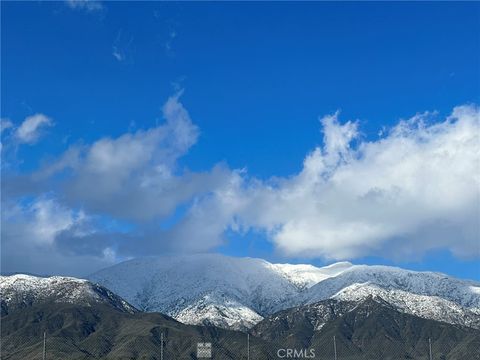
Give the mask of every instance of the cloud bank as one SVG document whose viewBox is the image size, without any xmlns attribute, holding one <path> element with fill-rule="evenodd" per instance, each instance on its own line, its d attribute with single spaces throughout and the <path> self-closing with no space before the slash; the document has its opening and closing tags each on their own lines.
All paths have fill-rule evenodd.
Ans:
<svg viewBox="0 0 480 360">
<path fill-rule="evenodd" d="M 418 257 L 431 250 L 446 249 L 459 257 L 480 257 L 480 111 L 475 105 L 457 106 L 447 118 L 439 120 L 429 113 L 418 114 L 410 119 L 403 120 L 374 140 L 363 140 L 357 121 L 341 122 L 337 113 L 319 119 L 324 142 L 306 155 L 300 172 L 285 178 L 274 177 L 266 181 L 259 180 L 245 171 L 218 164 L 203 172 L 192 172 L 179 167 L 179 162 L 198 141 L 200 132 L 181 102 L 179 93 L 168 99 L 162 110 L 164 123 L 156 127 L 125 134 L 116 138 L 102 138 L 90 144 L 73 145 L 56 159 L 27 174 L 4 174 L 2 184 L 2 266 L 8 271 L 15 271 L 18 266 L 29 267 L 21 271 L 44 272 L 84 273 L 129 257 L 173 252 L 200 252 L 212 250 L 228 241 L 225 233 L 236 232 L 248 235 L 251 231 L 263 233 L 283 255 L 341 260 L 373 255 L 394 259 Z"/>
<path fill-rule="evenodd" d="M 263 184 L 247 187 L 242 198 L 250 199 L 238 210 L 244 225 L 265 229 L 278 248 L 288 255 L 315 256 L 336 259 L 354 258 L 369 255 L 410 258 L 418 256 L 431 249 L 447 248 L 457 256 L 479 256 L 480 174 L 480 136 L 478 107 L 462 106 L 454 109 L 451 115 L 442 122 L 428 124 L 429 114 L 418 115 L 408 120 L 401 121 L 384 136 L 376 141 L 361 141 L 358 137 L 357 123 L 348 122 L 342 125 L 338 122 L 338 114 L 322 118 L 325 146 L 317 148 L 305 157 L 302 172 L 289 179 L 284 179 L 273 185 Z M 350 145 L 355 138 L 359 143 L 355 148 Z"/>
</svg>

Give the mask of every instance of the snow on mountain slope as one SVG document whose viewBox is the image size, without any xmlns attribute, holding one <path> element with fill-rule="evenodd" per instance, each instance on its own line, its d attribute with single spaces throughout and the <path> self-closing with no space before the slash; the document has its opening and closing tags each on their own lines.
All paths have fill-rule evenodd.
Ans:
<svg viewBox="0 0 480 360">
<path fill-rule="evenodd" d="M 186 324 L 204 324 L 213 325 L 228 329 L 247 329 L 264 319 L 259 314 L 247 306 L 242 304 L 238 301 L 223 297 L 215 299 L 216 294 L 209 294 L 197 300 L 179 311 L 176 315 L 176 320 Z"/>
<path fill-rule="evenodd" d="M 349 268 L 337 276 L 325 280 L 308 289 L 303 295 L 303 303 L 313 303 L 330 298 L 349 301 L 361 301 L 371 295 L 380 297 L 394 306 L 401 311 L 424 318 L 473 327 L 480 328 L 480 284 L 469 281 L 458 280 L 439 273 L 411 271 L 392 267 L 356 265 Z"/>
<path fill-rule="evenodd" d="M 417 316 L 423 318 L 436 320 L 470 327 L 480 329 L 480 308 L 476 307 L 464 307 L 456 303 L 437 296 L 433 296 L 421 295 L 396 289 L 385 289 L 375 285 L 359 284 L 354 284 L 343 289 L 332 298 L 334 299 L 358 302 L 363 301 L 371 295 L 375 297 L 379 297 L 402 312 Z"/>
<path fill-rule="evenodd" d="M 44 302 L 69 303 L 87 306 L 100 303 L 112 306 L 121 311 L 133 313 L 137 310 L 124 300 L 104 287 L 92 283 L 87 280 L 70 277 L 53 276 L 51 277 L 40 277 L 29 275 L 17 274 L 8 276 L 0 276 L 0 291 L 2 296 L 1 303 L 3 315 L 13 309 L 22 308 Z"/>
<path fill-rule="evenodd" d="M 302 289 L 308 288 L 326 279 L 337 275 L 353 266 L 353 264 L 346 262 L 340 262 L 320 268 L 307 264 L 298 264 L 294 265 L 290 264 L 272 264 L 273 268 L 282 273 L 294 284 L 298 287 Z"/>
<path fill-rule="evenodd" d="M 415 272 L 392 267 L 356 265 L 343 262 L 320 268 L 309 265 L 274 264 L 260 259 L 228 257 L 216 254 L 203 254 L 187 256 L 147 258 L 131 260 L 100 271 L 88 278 L 110 289 L 140 309 L 147 311 L 157 311 L 165 313 L 184 323 L 193 324 L 207 323 L 227 328 L 240 329 L 250 328 L 266 316 L 290 307 L 313 303 L 326 299 L 360 301 L 371 295 L 384 299 L 401 311 L 426 318 L 480 328 L 480 283 L 455 279 L 442 274 L 427 272 Z"/>
<path fill-rule="evenodd" d="M 243 329 L 253 326 L 265 316 L 285 307 L 293 306 L 300 292 L 315 283 L 341 271 L 340 267 L 334 271 L 330 269 L 324 270 L 308 265 L 272 264 L 261 259 L 228 257 L 216 254 L 201 254 L 188 256 L 147 258 L 127 261 L 93 274 L 89 279 L 109 288 L 139 308 L 146 311 L 159 311 L 169 315 L 180 321 L 190 324 L 208 323 L 228 328 Z"/>
</svg>

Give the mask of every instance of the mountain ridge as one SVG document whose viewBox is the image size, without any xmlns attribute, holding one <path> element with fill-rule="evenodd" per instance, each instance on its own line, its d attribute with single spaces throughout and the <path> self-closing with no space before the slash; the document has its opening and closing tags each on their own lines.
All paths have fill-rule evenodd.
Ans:
<svg viewBox="0 0 480 360">
<path fill-rule="evenodd" d="M 18 274 L 9 276 L 0 276 L 0 288 L 2 296 L 1 301 L 1 311 L 2 315 L 6 315 L 12 310 L 25 308 L 38 303 L 56 303 L 73 304 L 85 306 L 91 306 L 97 304 L 107 304 L 120 311 L 130 313 L 138 312 L 138 310 L 122 298 L 108 289 L 98 284 L 95 284 L 85 279 L 61 276 L 42 277 L 38 277 L 30 275 Z"/>
<path fill-rule="evenodd" d="M 97 282 L 119 294 L 140 309 L 146 311 L 158 311 L 166 313 L 180 321 L 191 324 L 201 324 L 206 321 L 211 324 L 245 330 L 261 320 L 264 315 L 272 313 L 287 305 L 294 305 L 293 300 L 300 291 L 313 285 L 316 279 L 320 280 L 330 276 L 331 270 L 324 271 L 311 267 L 270 263 L 262 259 L 229 257 L 213 254 L 170 257 L 153 257 L 131 260 L 100 271 L 88 277 L 92 281 Z M 308 271 L 308 276 L 302 276 Z"/>
<path fill-rule="evenodd" d="M 2 316 L 1 336 L 2 340 L 1 357 L 9 360 L 42 359 L 44 333 L 46 337 L 47 358 L 69 360 L 92 359 L 159 359 L 162 351 L 166 359 L 195 359 L 197 344 L 207 342 L 212 345 L 212 359 L 225 360 L 244 360 L 248 357 L 267 360 L 278 359 L 281 351 L 285 352 L 286 348 L 315 354 L 315 358 L 324 360 L 333 358 L 332 340 L 335 335 L 337 351 L 343 360 L 382 360 L 403 358 L 428 359 L 428 345 L 431 339 L 434 358 L 464 360 L 480 359 L 480 330 L 424 319 L 397 311 L 395 307 L 377 297 L 371 297 L 359 303 L 331 299 L 278 312 L 266 318 L 247 333 L 208 326 L 185 325 L 161 313 L 127 312 L 105 303 L 94 303 L 88 305 L 60 302 L 40 302 L 29 304 L 24 308 L 17 308 Z"/>
<path fill-rule="evenodd" d="M 284 309 L 332 298 L 343 300 L 361 301 L 370 295 L 378 295 L 403 312 L 429 319 L 480 328 L 480 284 L 473 281 L 456 279 L 441 273 L 406 270 L 397 267 L 356 265 L 346 262 L 335 263 L 322 268 L 311 265 L 273 264 L 262 259 L 248 258 L 236 258 L 215 254 L 165 258 L 157 257 L 131 260 L 100 271 L 90 276 L 90 280 L 97 282 L 111 289 L 142 310 L 163 312 L 187 324 L 211 324 L 222 327 L 244 330 L 251 328 L 265 317 Z"/>
<path fill-rule="evenodd" d="M 371 296 L 360 302 L 355 302 L 331 299 L 280 311 L 264 319 L 251 330 L 253 335 L 272 342 L 282 342 L 285 347 L 307 347 L 327 350 L 323 354 L 327 358 L 334 358 L 332 340 L 335 335 L 339 358 L 346 359 L 429 359 L 429 347 L 434 358 L 471 360 L 480 358 L 480 330 L 422 318 L 399 311 L 388 302 L 378 297 Z"/>
</svg>

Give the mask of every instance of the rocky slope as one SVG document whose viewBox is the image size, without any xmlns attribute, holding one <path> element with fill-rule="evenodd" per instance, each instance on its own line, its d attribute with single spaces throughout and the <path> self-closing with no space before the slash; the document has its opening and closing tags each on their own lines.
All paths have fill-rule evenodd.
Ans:
<svg viewBox="0 0 480 360">
<path fill-rule="evenodd" d="M 430 359 L 430 350 L 433 359 L 480 359 L 480 330 L 425 319 L 401 312 L 381 298 L 371 296 L 361 301 L 343 301 L 330 299 L 281 311 L 266 318 L 251 330 L 252 334 L 269 342 L 281 344 L 284 348 L 316 349 L 316 358 L 325 359 L 334 359 L 334 345 L 339 359 L 426 359 Z"/>
<path fill-rule="evenodd" d="M 480 358 L 479 330 L 424 319 L 397 311 L 394 307 L 380 299 L 370 298 L 359 303 L 330 300 L 282 311 L 262 320 L 249 334 L 207 326 L 184 325 L 167 316 L 158 313 L 126 312 L 107 304 L 95 303 L 85 306 L 74 303 L 51 302 L 28 305 L 23 308 L 13 309 L 1 318 L 1 359 L 12 360 L 41 360 L 43 355 L 43 335 L 46 334 L 46 358 L 68 360 L 102 359 L 107 360 L 132 359 L 160 359 L 163 352 L 163 359 L 196 359 L 197 342 L 207 342 L 212 344 L 212 360 L 277 359 L 285 354 L 286 349 L 295 349 L 303 354 L 315 353 L 315 359 L 333 359 L 333 336 L 339 359 L 362 360 L 409 359 L 429 360 L 429 340 L 431 340 L 433 359 L 475 360 Z"/>
</svg>

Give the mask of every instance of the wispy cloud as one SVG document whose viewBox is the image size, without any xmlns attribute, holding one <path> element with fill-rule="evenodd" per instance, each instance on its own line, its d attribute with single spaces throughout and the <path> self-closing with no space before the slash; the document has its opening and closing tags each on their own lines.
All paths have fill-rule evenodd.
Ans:
<svg viewBox="0 0 480 360">
<path fill-rule="evenodd" d="M 178 28 L 180 27 L 180 23 L 176 17 L 171 17 L 171 15 L 156 8 L 153 12 L 154 18 L 158 21 L 163 31 L 159 35 L 159 39 L 161 46 L 163 46 L 165 52 L 167 56 L 171 57 L 175 56 L 174 42 L 178 37 Z"/>
<path fill-rule="evenodd" d="M 168 34 L 167 40 L 165 42 L 164 47 L 165 45 L 165 50 L 168 56 L 174 56 L 173 43 L 174 41 L 177 37 L 177 32 L 174 30 L 170 30 Z"/>
<path fill-rule="evenodd" d="M 65 2 L 68 7 L 72 9 L 78 10 L 82 10 L 90 12 L 94 12 L 103 10 L 105 8 L 104 7 L 101 1 L 89 0 L 66 0 Z"/>
<path fill-rule="evenodd" d="M 119 51 L 118 47 L 114 45 L 112 54 L 116 60 L 120 61 L 120 62 L 125 60 L 125 58 L 124 54 L 120 51 Z"/>
<path fill-rule="evenodd" d="M 11 120 L 7 118 L 3 118 L 1 119 L 0 120 L 0 134 L 7 130 L 12 128 L 13 126 L 13 124 Z"/>
<path fill-rule="evenodd" d="M 117 36 L 114 41 L 112 47 L 112 54 L 115 59 L 120 62 L 129 62 L 129 63 L 133 62 L 133 36 L 125 36 L 121 29 L 117 34 Z"/>
<path fill-rule="evenodd" d="M 14 135 L 16 140 L 20 143 L 33 144 L 38 141 L 42 134 L 45 128 L 53 126 L 53 122 L 52 119 L 45 115 L 40 113 L 27 117 L 15 131 Z"/>
</svg>

